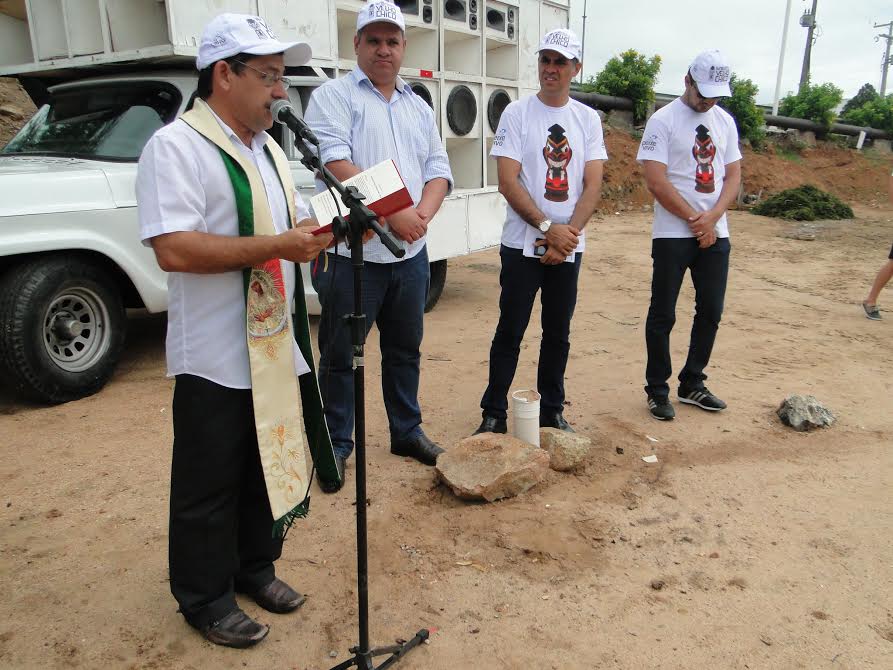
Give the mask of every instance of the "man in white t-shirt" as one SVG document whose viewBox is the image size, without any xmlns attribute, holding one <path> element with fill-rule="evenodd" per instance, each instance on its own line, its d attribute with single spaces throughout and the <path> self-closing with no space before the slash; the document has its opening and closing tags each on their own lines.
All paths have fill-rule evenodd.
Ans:
<svg viewBox="0 0 893 670">
<path fill-rule="evenodd" d="M 279 43 L 260 17 L 223 13 L 206 26 L 197 57 L 199 74 L 196 107 L 152 136 L 140 158 L 136 187 L 141 240 L 153 248 L 161 268 L 168 271 L 169 300 L 167 346 L 168 375 L 176 378 L 172 413 L 174 437 L 170 505 L 169 552 L 170 587 L 187 622 L 216 644 L 245 648 L 262 640 L 270 629 L 251 618 L 236 605 L 235 590 L 247 594 L 266 610 L 284 614 L 303 604 L 304 597 L 275 575 L 274 562 L 282 551 L 282 534 L 276 532 L 268 476 L 276 476 L 275 465 L 262 466 L 261 438 L 289 445 L 300 431 L 297 404 L 289 403 L 274 435 L 258 421 L 282 390 L 297 400 L 299 375 L 304 424 L 314 460 L 327 448 L 330 472 L 335 466 L 312 364 L 307 321 L 291 323 L 289 306 L 298 288 L 295 302 L 304 305 L 296 263 L 311 260 L 333 240 L 331 235 L 312 236 L 305 227 L 316 225 L 294 187 L 285 156 L 266 131 L 273 123 L 270 104 L 286 97 L 285 65 L 302 66 L 312 57 L 307 43 Z M 315 424 L 308 421 L 307 399 L 315 401 Z M 301 504 L 307 484 L 295 491 L 293 501 Z M 294 516 L 283 515 L 281 523 L 288 525 Z"/>
<path fill-rule="evenodd" d="M 678 395 L 681 402 L 695 405 L 709 411 L 722 411 L 727 405 L 706 388 L 704 370 L 709 362 L 722 312 L 728 273 L 730 246 L 726 211 L 738 195 L 741 173 L 737 131 L 734 119 L 716 104 L 721 97 L 729 96 L 730 67 L 720 51 L 710 50 L 697 55 L 685 77 L 685 91 L 681 96 L 656 112 L 646 125 L 637 158 L 642 163 L 648 188 L 655 198 L 652 249 L 653 268 L 651 301 L 646 324 L 647 365 L 645 390 L 651 415 L 658 420 L 673 420 L 675 412 L 669 400 L 668 380 L 672 372 L 669 341 L 675 318 L 676 302 L 686 270 L 690 271 L 696 294 L 696 308 L 687 360 L 679 375 Z"/>
<path fill-rule="evenodd" d="M 536 387 L 541 395 L 539 425 L 574 432 L 563 416 L 564 376 L 568 358 L 570 325 L 576 301 L 578 278 L 585 244 L 584 229 L 599 202 L 606 153 L 600 119 L 594 110 L 569 98 L 570 84 L 581 68 L 581 45 L 575 34 L 563 28 L 546 33 L 538 49 L 539 93 L 507 105 L 500 119 L 491 154 L 496 158 L 500 191 L 509 203 L 501 241 L 500 317 L 490 350 L 489 383 L 481 401 L 483 421 L 475 434 L 486 432 L 506 433 L 507 394 L 515 374 L 521 344 L 537 292 L 541 292 L 542 334 Z"/>
</svg>

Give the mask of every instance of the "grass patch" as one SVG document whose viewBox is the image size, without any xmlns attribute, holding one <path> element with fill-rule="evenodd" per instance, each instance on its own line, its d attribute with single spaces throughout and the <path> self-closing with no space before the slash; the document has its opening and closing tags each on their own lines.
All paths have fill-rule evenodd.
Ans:
<svg viewBox="0 0 893 670">
<path fill-rule="evenodd" d="M 799 187 L 783 191 L 756 205 L 751 211 L 755 214 L 797 221 L 811 221 L 819 219 L 850 219 L 854 217 L 852 209 L 845 203 L 836 197 L 819 189 L 812 185 L 807 184 Z"/>
<path fill-rule="evenodd" d="M 803 163 L 803 158 L 796 150 L 785 148 L 776 148 L 776 154 L 781 158 L 793 162 L 799 163 Z"/>
</svg>

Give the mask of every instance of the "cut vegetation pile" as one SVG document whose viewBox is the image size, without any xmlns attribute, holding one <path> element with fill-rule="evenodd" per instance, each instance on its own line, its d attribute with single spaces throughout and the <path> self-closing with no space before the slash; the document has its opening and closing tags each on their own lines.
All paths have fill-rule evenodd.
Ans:
<svg viewBox="0 0 893 670">
<path fill-rule="evenodd" d="M 845 203 L 836 197 L 809 184 L 783 191 L 756 205 L 751 211 L 755 214 L 798 221 L 810 221 L 822 219 L 850 219 L 854 217 L 852 209 Z"/>
</svg>

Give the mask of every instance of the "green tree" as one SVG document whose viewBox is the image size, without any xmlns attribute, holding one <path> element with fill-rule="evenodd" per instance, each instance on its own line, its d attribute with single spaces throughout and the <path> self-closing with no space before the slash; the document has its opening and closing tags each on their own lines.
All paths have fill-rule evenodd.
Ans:
<svg viewBox="0 0 893 670">
<path fill-rule="evenodd" d="M 581 90 L 632 99 L 634 106 L 634 119 L 638 124 L 645 120 L 649 107 L 654 101 L 654 88 L 657 77 L 660 71 L 661 57 L 657 54 L 650 58 L 631 49 L 609 59 L 603 70 L 584 84 Z"/>
<path fill-rule="evenodd" d="M 842 102 L 843 93 L 841 89 L 830 83 L 818 85 L 813 85 L 807 82 L 797 93 L 786 96 L 780 103 L 779 113 L 784 116 L 811 120 L 823 126 L 827 131 L 835 119 L 834 109 Z"/>
<path fill-rule="evenodd" d="M 741 79 L 733 74 L 730 83 L 732 96 L 721 100 L 718 104 L 728 111 L 734 118 L 738 129 L 739 136 L 748 139 L 754 149 L 760 149 L 765 139 L 765 124 L 763 110 L 756 106 L 755 98 L 759 89 L 750 79 Z"/>
<path fill-rule="evenodd" d="M 864 103 L 862 106 L 849 112 L 846 119 L 849 123 L 859 126 L 864 126 L 881 130 L 893 133 L 893 94 L 883 98 L 878 96 L 874 99 Z"/>
<path fill-rule="evenodd" d="M 860 89 L 857 94 L 846 103 L 841 112 L 840 117 L 843 119 L 849 119 L 849 113 L 853 110 L 861 107 L 867 103 L 875 100 L 880 97 L 875 88 L 869 83 L 865 83 Z"/>
</svg>

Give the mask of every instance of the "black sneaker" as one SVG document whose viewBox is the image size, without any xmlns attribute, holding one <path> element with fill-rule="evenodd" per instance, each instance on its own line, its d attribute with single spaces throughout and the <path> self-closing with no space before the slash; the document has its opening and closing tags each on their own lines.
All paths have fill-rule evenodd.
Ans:
<svg viewBox="0 0 893 670">
<path fill-rule="evenodd" d="M 726 409 L 726 403 L 711 393 L 706 387 L 701 387 L 703 388 L 686 391 L 680 388 L 678 392 L 679 400 L 684 403 L 695 405 L 707 411 L 720 411 Z"/>
<path fill-rule="evenodd" d="M 649 395 L 647 401 L 650 412 L 654 418 L 662 421 L 673 420 L 675 416 L 675 412 L 667 396 L 661 395 Z"/>
</svg>

